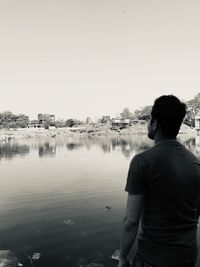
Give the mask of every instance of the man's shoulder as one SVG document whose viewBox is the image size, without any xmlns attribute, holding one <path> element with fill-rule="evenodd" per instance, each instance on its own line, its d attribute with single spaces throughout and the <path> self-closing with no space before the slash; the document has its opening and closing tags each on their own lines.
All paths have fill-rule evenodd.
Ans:
<svg viewBox="0 0 200 267">
<path fill-rule="evenodd" d="M 181 143 L 177 141 L 178 142 L 173 142 L 175 143 L 170 146 L 168 144 L 164 143 L 156 144 L 150 148 L 137 154 L 136 157 L 138 158 L 142 158 L 148 162 L 154 159 L 159 159 L 160 157 L 165 158 L 168 156 L 170 156 L 170 153 L 173 153 L 174 158 L 176 155 L 176 153 L 179 158 L 180 156 L 180 155 L 189 160 L 194 160 L 194 161 L 199 163 L 200 165 L 200 161 L 199 159 L 194 153 Z"/>
<path fill-rule="evenodd" d="M 145 150 L 135 155 L 137 158 L 140 158 L 146 160 L 149 160 L 147 159 L 152 157 L 152 155 L 159 153 L 159 147 L 155 145 L 153 146 L 152 147 Z"/>
<path fill-rule="evenodd" d="M 137 163 L 142 166 L 150 167 L 149 166 L 149 165 L 151 161 L 150 159 L 152 159 L 153 155 L 157 154 L 157 148 L 154 146 L 144 151 L 138 153 L 134 155 L 134 156 L 131 161 L 132 164 Z"/>
</svg>

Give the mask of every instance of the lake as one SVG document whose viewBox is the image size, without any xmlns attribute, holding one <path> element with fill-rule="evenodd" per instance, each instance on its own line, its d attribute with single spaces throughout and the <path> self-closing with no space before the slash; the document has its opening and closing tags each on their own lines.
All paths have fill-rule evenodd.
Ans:
<svg viewBox="0 0 200 267">
<path fill-rule="evenodd" d="M 10 249 L 17 253 L 21 263 L 25 266 L 31 266 L 30 256 L 37 251 L 41 253 L 40 259 L 34 263 L 34 266 L 51 267 L 81 267 L 93 262 L 102 264 L 106 267 L 117 266 L 117 261 L 110 259 L 113 252 L 119 248 L 122 220 L 124 216 L 127 194 L 124 190 L 130 160 L 135 154 L 151 147 L 153 143 L 144 136 L 120 137 L 79 137 L 75 136 L 64 138 L 41 138 L 17 140 L 9 143 L 0 144 L 1 185 L 0 190 L 1 199 L 0 204 L 0 249 Z M 200 136 L 193 137 L 182 135 L 180 141 L 200 158 Z M 200 236 L 198 231 L 198 240 Z"/>
</svg>

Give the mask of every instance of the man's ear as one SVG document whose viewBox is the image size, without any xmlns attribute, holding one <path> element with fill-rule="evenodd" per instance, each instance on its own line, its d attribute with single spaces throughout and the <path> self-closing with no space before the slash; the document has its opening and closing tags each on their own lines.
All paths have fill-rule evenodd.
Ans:
<svg viewBox="0 0 200 267">
<path fill-rule="evenodd" d="M 157 128 L 158 124 L 156 119 L 152 119 L 152 129 L 155 131 Z"/>
</svg>

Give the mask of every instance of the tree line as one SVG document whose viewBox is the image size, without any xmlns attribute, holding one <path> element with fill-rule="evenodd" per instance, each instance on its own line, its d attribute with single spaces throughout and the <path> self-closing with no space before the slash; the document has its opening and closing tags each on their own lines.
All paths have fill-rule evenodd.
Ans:
<svg viewBox="0 0 200 267">
<path fill-rule="evenodd" d="M 29 122 L 29 117 L 23 114 L 16 115 L 9 111 L 4 111 L 6 112 L 0 113 L 0 128 L 26 128 L 28 126 Z"/>
<path fill-rule="evenodd" d="M 0 113 L 0 128 L 25 128 L 28 126 L 29 122 L 29 117 L 24 114 L 17 114 L 19 115 L 14 114 L 10 111 L 7 111 Z M 200 93 L 198 93 L 193 99 L 186 102 L 187 108 L 187 113 L 184 120 L 184 123 L 192 127 L 194 127 L 195 122 L 195 116 L 199 111 L 200 113 Z M 147 120 L 149 119 L 152 106 L 145 106 L 132 112 L 127 107 L 123 109 L 123 110 L 120 114 L 121 118 L 123 118 L 133 120 Z M 60 128 L 58 127 L 72 127 L 76 125 L 80 125 L 84 123 L 84 122 L 76 119 L 70 118 L 66 120 L 56 120 L 53 126 Z M 86 123 L 90 123 L 90 119 L 88 116 L 86 119 Z M 102 122 L 100 118 L 99 122 Z M 48 128 L 49 124 L 48 126 L 45 128 Z"/>
<path fill-rule="evenodd" d="M 198 93 L 193 99 L 188 101 L 185 103 L 187 107 L 187 112 L 183 122 L 189 126 L 192 127 L 196 126 L 195 125 L 195 115 L 197 115 L 200 111 L 200 93 Z M 128 108 L 125 108 L 121 114 L 120 114 L 122 118 L 126 118 L 139 120 L 144 119 L 142 120 L 147 120 L 149 119 L 152 107 L 153 106 L 145 106 L 135 111 L 133 112 L 135 113 L 130 112 Z"/>
<path fill-rule="evenodd" d="M 0 114 L 0 129 L 7 128 L 7 129 L 14 128 L 27 128 L 30 122 L 28 116 L 24 114 L 19 114 L 17 115 L 13 113 L 10 111 L 5 111 L 1 113 Z M 65 120 L 60 120 L 54 121 L 56 122 L 52 124 L 49 120 L 44 123 L 44 127 L 48 129 L 50 127 L 48 126 L 63 127 L 71 127 L 75 125 L 79 125 L 83 123 L 79 120 L 73 119 L 69 119 Z M 39 122 L 36 120 L 31 121 L 37 123 Z"/>
</svg>

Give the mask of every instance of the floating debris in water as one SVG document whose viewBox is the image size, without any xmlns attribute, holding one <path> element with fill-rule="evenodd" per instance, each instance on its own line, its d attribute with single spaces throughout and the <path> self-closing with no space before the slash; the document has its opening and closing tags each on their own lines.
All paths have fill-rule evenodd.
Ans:
<svg viewBox="0 0 200 267">
<path fill-rule="evenodd" d="M 24 265 L 19 262 L 18 265 L 20 267 L 22 267 Z"/>
<path fill-rule="evenodd" d="M 112 259 L 119 260 L 120 252 L 119 250 L 115 250 L 115 251 L 111 257 Z"/>
<path fill-rule="evenodd" d="M 88 267 L 104 267 L 104 265 L 97 263 L 91 263 L 86 266 Z"/>
<path fill-rule="evenodd" d="M 112 207 L 108 205 L 104 207 L 108 210 L 112 209 Z"/>
<path fill-rule="evenodd" d="M 34 253 L 32 256 L 32 260 L 39 260 L 39 259 L 41 255 L 41 253 Z"/>
<path fill-rule="evenodd" d="M 64 224 L 69 225 L 74 225 L 74 222 L 70 219 L 65 219 L 64 222 Z"/>
<path fill-rule="evenodd" d="M 199 228 L 200 224 L 197 224 L 197 228 L 198 226 Z"/>
</svg>

